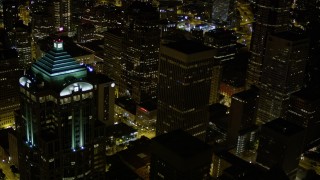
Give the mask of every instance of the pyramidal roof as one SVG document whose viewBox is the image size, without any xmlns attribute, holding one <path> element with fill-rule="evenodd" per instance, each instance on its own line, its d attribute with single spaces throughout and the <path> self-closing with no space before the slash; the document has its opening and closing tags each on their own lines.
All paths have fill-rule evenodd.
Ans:
<svg viewBox="0 0 320 180">
<path fill-rule="evenodd" d="M 87 72 L 86 68 L 82 66 L 63 49 L 63 41 L 61 40 L 56 40 L 58 41 L 54 41 L 54 48 L 48 52 L 45 56 L 41 58 L 33 64 L 31 68 L 33 72 L 37 75 L 38 74 L 42 75 L 43 79 L 49 82 L 63 83 L 66 77 L 73 77 L 79 79 L 87 76 Z"/>
</svg>

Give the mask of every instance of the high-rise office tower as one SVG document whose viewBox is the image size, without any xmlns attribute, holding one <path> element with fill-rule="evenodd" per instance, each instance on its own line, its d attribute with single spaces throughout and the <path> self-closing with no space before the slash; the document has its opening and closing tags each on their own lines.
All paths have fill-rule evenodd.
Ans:
<svg viewBox="0 0 320 180">
<path fill-rule="evenodd" d="M 307 69 L 306 84 L 308 87 L 317 86 L 320 82 L 320 60 L 319 62 L 320 56 L 319 52 L 320 50 L 320 36 L 319 32 L 320 30 L 319 26 L 320 20 L 320 1 L 318 0 L 301 0 L 299 1 L 304 1 L 305 7 L 306 8 L 305 13 L 300 14 L 305 21 L 306 19 L 306 28 L 307 32 L 311 38 L 310 39 L 310 60 L 308 63 Z M 298 0 L 297 3 L 299 2 Z"/>
<path fill-rule="evenodd" d="M 121 95 L 124 95 L 125 91 L 123 79 L 122 80 L 123 68 L 122 63 L 123 57 L 122 59 L 123 53 L 123 35 L 120 29 L 111 29 L 104 33 L 104 58 L 105 56 L 104 63 L 104 74 L 115 80 L 116 86 L 118 89 Z"/>
<path fill-rule="evenodd" d="M 286 120 L 296 124 L 302 127 L 306 128 L 306 132 L 304 142 L 304 149 L 307 150 L 312 148 L 320 142 L 320 136 L 319 132 L 320 126 L 320 88 L 307 88 L 309 89 L 304 89 L 292 94 L 290 97 L 288 110 L 287 113 Z"/>
<path fill-rule="evenodd" d="M 277 167 L 282 169 L 288 176 L 294 175 L 297 169 L 300 160 L 300 156 L 302 151 L 304 133 L 304 129 L 295 124 L 289 122 L 283 119 L 279 118 L 267 123 L 262 125 L 260 133 L 259 144 L 257 152 L 257 157 L 256 162 L 268 168 Z"/>
<path fill-rule="evenodd" d="M 12 49 L 4 49 L 0 46 L 0 65 L 1 63 L 0 70 L 0 128 L 7 128 L 14 125 L 14 111 L 19 108 L 19 87 L 16 81 L 21 76 L 23 72 L 19 66 L 18 55 L 16 51 Z"/>
<path fill-rule="evenodd" d="M 236 145 L 240 131 L 244 131 L 251 128 L 255 125 L 256 117 L 256 110 L 258 94 L 255 90 L 251 89 L 249 90 L 243 91 L 232 95 L 232 99 L 231 104 L 228 128 L 227 140 L 229 145 L 232 146 Z"/>
<path fill-rule="evenodd" d="M 161 45 L 160 52 L 158 90 L 158 113 L 156 125 L 156 134 L 159 135 L 178 129 L 183 129 L 192 135 L 204 140 L 209 118 L 208 109 L 210 90 L 212 75 L 212 69 L 214 60 L 215 50 L 202 44 L 191 41 L 178 41 L 178 42 Z"/>
<path fill-rule="evenodd" d="M 53 12 L 55 28 L 56 31 L 67 32 L 68 34 L 68 36 L 72 36 L 73 34 L 71 27 L 71 0 L 54 0 L 52 8 Z"/>
<path fill-rule="evenodd" d="M 15 26 L 19 19 L 18 14 L 18 9 L 19 5 L 20 5 L 18 0 L 5 0 L 1 3 L 3 3 L 3 18 L 4 28 L 7 32 L 12 30 Z"/>
<path fill-rule="evenodd" d="M 211 161 L 212 153 L 212 149 L 210 146 L 196 138 L 181 130 L 177 130 L 169 133 L 158 136 L 152 139 L 151 146 L 150 144 L 151 150 L 150 177 L 150 179 L 182 179 L 186 180 L 203 179 L 209 178 L 210 165 Z"/>
<path fill-rule="evenodd" d="M 90 42 L 94 40 L 95 40 L 95 28 L 93 24 L 89 23 L 84 23 L 77 26 L 77 42 L 79 43 L 83 43 Z"/>
<path fill-rule="evenodd" d="M 303 84 L 303 80 L 305 75 L 305 69 L 308 56 L 308 51 L 309 41 L 305 34 L 292 31 L 287 31 L 268 36 L 266 48 L 266 54 L 264 59 L 263 70 L 261 78 L 260 91 L 257 116 L 258 123 L 264 123 L 280 117 L 284 117 L 287 109 L 290 94 L 300 90 Z"/>
<path fill-rule="evenodd" d="M 29 27 L 22 24 L 22 21 L 19 21 L 19 23 L 17 23 L 15 29 L 13 29 L 10 33 L 14 37 L 12 38 L 13 42 L 13 46 L 17 49 L 19 62 L 20 67 L 26 69 L 30 67 L 32 62 L 31 45 L 31 31 Z"/>
<path fill-rule="evenodd" d="M 150 3 L 135 1 L 127 9 L 127 14 L 125 15 L 124 38 L 124 57 L 123 61 L 124 69 L 123 68 L 125 82 L 127 91 L 135 101 L 139 103 L 156 97 L 159 52 L 160 36 L 160 32 L 158 24 L 159 22 L 159 14 L 156 8 L 154 8 Z"/>
<path fill-rule="evenodd" d="M 53 5 L 51 0 L 35 0 L 30 4 L 31 16 L 31 25 L 32 35 L 35 40 L 41 39 L 54 33 L 57 31 L 55 28 L 54 14 L 52 9 Z"/>
<path fill-rule="evenodd" d="M 82 66 L 78 63 L 67 53 L 63 50 L 63 42 L 59 41 L 54 41 L 54 48 L 43 57 L 34 63 L 29 71 L 19 79 L 21 104 L 20 110 L 16 116 L 16 124 L 18 141 L 19 155 L 20 178 L 23 180 L 28 179 L 70 179 L 87 178 L 98 179 L 105 171 L 105 140 L 104 129 L 106 125 L 113 124 L 112 120 L 113 114 L 114 82 L 105 76 L 101 76 L 93 72 L 91 67 Z"/>
<path fill-rule="evenodd" d="M 33 0 L 30 4 L 30 9 L 32 13 L 47 12 L 48 14 L 49 9 L 52 4 L 51 5 L 52 1 L 50 0 Z"/>
<path fill-rule="evenodd" d="M 287 30 L 290 23 L 290 18 L 289 20 L 290 13 L 289 8 L 290 10 L 291 5 L 290 1 L 284 0 L 273 1 L 271 0 L 251 0 L 252 4 L 254 8 L 253 11 L 255 19 L 253 26 L 253 31 L 250 50 L 252 54 L 249 60 L 248 66 L 246 83 L 248 89 L 252 85 L 260 86 L 259 85 L 263 67 L 266 48 L 267 34 L 274 32 Z"/>
<path fill-rule="evenodd" d="M 204 44 L 208 46 L 212 47 L 216 49 L 216 53 L 214 57 L 213 77 L 212 79 L 209 104 L 213 104 L 219 102 L 219 95 L 218 93 L 224 65 L 225 65 L 231 61 L 234 60 L 236 52 L 236 37 L 234 34 L 235 32 L 230 30 L 219 28 L 218 29 L 212 30 L 205 33 L 204 38 Z"/>
</svg>

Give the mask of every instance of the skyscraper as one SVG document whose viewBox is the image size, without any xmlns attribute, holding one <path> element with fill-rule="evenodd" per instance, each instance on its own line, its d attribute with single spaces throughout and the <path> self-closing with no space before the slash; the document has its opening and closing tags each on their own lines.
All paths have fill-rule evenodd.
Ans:
<svg viewBox="0 0 320 180">
<path fill-rule="evenodd" d="M 320 141 L 320 136 L 319 132 L 320 124 L 320 88 L 307 88 L 309 89 L 304 89 L 292 94 L 290 97 L 289 105 L 287 113 L 286 120 L 296 124 L 306 129 L 306 133 L 304 141 L 304 150 L 307 150 L 317 145 Z"/>
<path fill-rule="evenodd" d="M 303 128 L 298 126 L 283 119 L 279 118 L 265 124 L 261 128 L 259 142 L 259 146 L 257 152 L 257 157 L 256 162 L 268 168 L 276 167 L 280 168 L 288 175 L 295 175 L 299 162 L 301 153 L 302 151 L 304 132 Z"/>
<path fill-rule="evenodd" d="M 217 103 L 219 100 L 219 95 L 218 93 L 220 85 L 220 82 L 222 78 L 223 66 L 235 59 L 236 49 L 236 37 L 234 34 L 235 32 L 233 31 L 221 28 L 217 28 L 219 29 L 212 30 L 205 33 L 204 38 L 204 44 L 210 47 L 212 47 L 216 49 L 216 53 L 214 59 L 213 77 L 212 79 L 210 95 L 210 99 L 209 103 L 212 104 Z"/>
<path fill-rule="evenodd" d="M 5 0 L 1 3 L 3 3 L 3 18 L 4 28 L 7 32 L 12 30 L 15 26 L 15 25 L 18 21 L 18 10 L 19 4 L 18 0 Z"/>
<path fill-rule="evenodd" d="M 53 8 L 53 12 L 55 28 L 56 31 L 60 31 L 67 32 L 69 37 L 70 36 L 72 35 L 71 22 L 71 0 L 54 0 L 52 8 Z"/>
<path fill-rule="evenodd" d="M 258 94 L 255 90 L 251 89 L 249 90 L 243 91 L 232 95 L 232 99 L 230 111 L 230 117 L 228 127 L 228 132 L 227 139 L 228 143 L 230 146 L 234 146 L 237 142 L 238 136 L 240 135 L 240 131 L 244 131 L 251 128 L 255 125 L 256 117 L 256 110 L 257 98 Z"/>
<path fill-rule="evenodd" d="M 4 49 L 0 47 L 0 99 L 0 128 L 7 128 L 14 125 L 14 111 L 19 109 L 19 87 L 16 81 L 23 73 L 19 66 L 18 55 L 16 51 L 12 49 Z"/>
<path fill-rule="evenodd" d="M 291 5 L 290 1 L 284 0 L 273 1 L 271 0 L 251 0 L 252 4 L 254 8 L 253 11 L 255 19 L 255 23 L 253 25 L 253 31 L 250 50 L 252 54 L 249 60 L 248 66 L 246 83 L 248 88 L 252 85 L 258 85 L 260 81 L 261 76 L 264 62 L 264 57 L 265 55 L 267 35 L 273 32 L 283 31 L 288 29 L 290 22 L 289 18 L 290 14 L 289 10 Z"/>
<path fill-rule="evenodd" d="M 123 63 L 122 65 L 123 59 L 123 35 L 120 29 L 110 29 L 105 32 L 104 39 L 104 74 L 115 80 L 116 85 L 119 90 L 120 94 L 124 94 L 125 93 L 124 82 L 122 77 L 123 75 Z"/>
<path fill-rule="evenodd" d="M 26 68 L 25 69 L 30 67 L 32 62 L 31 43 L 31 31 L 28 26 L 23 25 L 21 20 L 19 23 L 17 23 L 16 28 L 11 31 L 10 33 L 12 34 L 13 38 L 12 37 L 13 42 L 13 46 L 17 49 L 19 62 L 19 66 L 22 68 Z"/>
<path fill-rule="evenodd" d="M 104 127 L 109 123 L 110 119 L 113 115 L 108 116 L 109 110 L 113 108 L 109 103 L 114 93 L 114 82 L 105 76 L 101 77 L 93 73 L 91 67 L 80 66 L 70 55 L 63 50 L 63 42 L 58 40 L 54 42 L 54 48 L 43 57 L 33 64 L 30 71 L 19 79 L 20 86 L 21 108 L 17 115 L 16 124 L 18 139 L 20 175 L 22 180 L 27 179 L 63 179 L 86 178 L 90 177 L 96 179 L 105 171 L 105 146 Z"/>
<path fill-rule="evenodd" d="M 202 44 L 191 41 L 178 41 L 178 42 L 162 45 L 160 49 L 158 91 L 158 115 L 156 125 L 156 134 L 159 135 L 178 129 L 183 129 L 192 135 L 204 140 L 209 118 L 208 109 L 213 64 L 214 60 L 215 50 Z"/>
<path fill-rule="evenodd" d="M 35 39 L 36 40 L 41 39 L 54 33 L 57 31 L 55 22 L 52 2 L 51 0 L 35 0 L 30 4 L 31 16 L 31 24 L 32 34 Z"/>
<path fill-rule="evenodd" d="M 128 8 L 125 17 L 124 36 L 124 57 L 123 61 L 124 67 L 123 71 L 124 73 L 124 79 L 127 91 L 135 101 L 139 103 L 156 97 L 158 68 L 159 48 L 160 41 L 159 18 L 158 11 L 150 3 L 135 1 Z"/>
<path fill-rule="evenodd" d="M 266 53 L 263 66 L 263 70 L 261 78 L 260 91 L 257 116 L 258 123 L 264 123 L 280 117 L 284 117 L 288 106 L 289 98 L 290 94 L 300 90 L 303 84 L 303 80 L 305 75 L 305 69 L 308 56 L 308 51 L 309 41 L 305 34 L 292 31 L 287 31 L 268 36 L 266 48 Z"/>
</svg>

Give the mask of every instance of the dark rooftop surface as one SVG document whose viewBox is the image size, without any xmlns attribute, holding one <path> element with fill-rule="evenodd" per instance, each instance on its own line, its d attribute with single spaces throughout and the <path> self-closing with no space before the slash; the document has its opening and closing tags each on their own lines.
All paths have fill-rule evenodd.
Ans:
<svg viewBox="0 0 320 180">
<path fill-rule="evenodd" d="M 128 97 L 119 97 L 121 98 L 117 98 L 115 101 L 115 104 L 130 112 L 130 113 L 135 115 L 136 113 L 136 104 L 134 100 Z"/>
<path fill-rule="evenodd" d="M 242 91 L 233 95 L 233 97 L 235 97 L 242 100 L 253 99 L 257 98 L 257 91 L 253 90 L 254 89 L 250 89 L 248 90 Z"/>
<path fill-rule="evenodd" d="M 182 157 L 182 158 L 186 158 L 191 157 L 197 154 L 201 154 L 201 153 L 206 151 L 212 147 L 207 144 L 187 133 L 182 130 L 176 130 L 156 137 L 152 139 L 152 140 L 158 143 L 164 147 L 165 148 Z"/>
<path fill-rule="evenodd" d="M 201 52 L 206 51 L 214 49 L 209 47 L 208 47 L 204 45 L 201 43 L 189 40 L 182 40 L 184 41 L 180 41 L 171 43 L 164 45 L 168 47 L 176 50 L 186 54 L 192 54 Z"/>
<path fill-rule="evenodd" d="M 102 83 L 109 83 L 114 82 L 114 80 L 103 74 L 98 73 L 94 72 L 88 72 L 87 77 L 87 79 L 93 82 Z"/>
<path fill-rule="evenodd" d="M 303 89 L 299 91 L 292 94 L 292 97 L 296 97 L 300 98 L 304 100 L 311 101 L 318 101 L 320 98 L 320 87 L 316 87 L 318 88 L 311 88 Z"/>
<path fill-rule="evenodd" d="M 131 169 L 124 163 L 118 155 L 115 155 L 111 156 L 107 156 L 107 163 L 111 165 L 107 172 L 106 173 L 106 179 L 110 179 L 110 180 L 114 179 L 123 180 L 129 179 L 127 180 L 141 180 L 141 178 Z"/>
<path fill-rule="evenodd" d="M 287 136 L 291 136 L 304 130 L 303 128 L 297 125 L 287 121 L 281 118 L 278 118 L 274 120 L 267 123 L 263 125 L 262 124 L 262 129 L 267 128 L 272 130 L 283 135 Z"/>
<path fill-rule="evenodd" d="M 96 41 L 86 42 L 88 43 L 83 43 L 79 44 L 79 45 L 84 47 L 90 50 L 91 51 L 96 53 L 97 52 L 105 50 L 103 48 L 103 44 L 104 44 L 103 40 L 94 40 Z"/>
<path fill-rule="evenodd" d="M 120 158 L 121 156 L 121 160 L 125 162 L 131 166 L 137 169 L 142 167 L 145 166 L 150 163 L 150 157 L 151 153 L 149 147 L 151 140 L 147 138 L 143 138 L 132 142 L 128 148 L 128 149 L 121 151 L 117 153 Z"/>
<path fill-rule="evenodd" d="M 222 28 L 216 28 L 218 29 L 211 30 L 205 33 L 206 36 L 215 37 L 213 38 L 222 39 L 230 38 L 229 41 L 230 39 L 236 41 L 236 36 L 234 35 L 235 31 L 230 30 Z"/>
</svg>

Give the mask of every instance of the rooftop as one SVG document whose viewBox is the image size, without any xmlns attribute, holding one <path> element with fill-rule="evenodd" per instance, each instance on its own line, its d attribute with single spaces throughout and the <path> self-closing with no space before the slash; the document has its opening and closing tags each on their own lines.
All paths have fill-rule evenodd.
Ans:
<svg viewBox="0 0 320 180">
<path fill-rule="evenodd" d="M 274 120 L 267 123 L 263 125 L 262 124 L 262 129 L 267 128 L 272 130 L 276 132 L 285 136 L 291 136 L 301 132 L 304 130 L 303 128 L 297 125 L 285 120 L 281 118 L 278 118 Z"/>
<path fill-rule="evenodd" d="M 103 40 L 96 40 L 94 41 L 88 42 L 79 44 L 81 48 L 82 47 L 83 47 L 94 53 L 101 51 L 103 51 L 104 50 L 103 45 L 104 44 Z"/>
<path fill-rule="evenodd" d="M 213 37 L 219 39 L 224 39 L 229 38 L 235 41 L 236 41 L 236 36 L 234 35 L 235 31 L 230 30 L 222 28 L 216 28 L 218 29 L 211 30 L 205 33 L 206 37 L 207 36 Z"/>
<path fill-rule="evenodd" d="M 177 42 L 169 43 L 163 46 L 165 46 L 171 48 L 186 54 L 192 54 L 201 52 L 205 51 L 212 50 L 212 48 L 206 46 L 201 43 L 195 41 L 187 40 L 182 40 Z"/>
<path fill-rule="evenodd" d="M 317 88 L 309 88 L 303 89 L 299 91 L 292 94 L 292 97 L 296 97 L 300 98 L 304 100 L 311 101 L 319 101 L 320 99 L 320 87 L 315 87 Z"/>
<path fill-rule="evenodd" d="M 176 154 L 183 158 L 188 158 L 207 151 L 212 148 L 209 145 L 194 137 L 186 132 L 182 130 L 176 130 L 165 134 L 163 134 L 152 139 L 154 141 L 163 146 L 163 147 Z"/>
<path fill-rule="evenodd" d="M 119 97 L 121 98 L 117 98 L 115 101 L 115 104 L 130 112 L 130 113 L 135 115 L 136 113 L 136 104 L 134 100 L 128 97 Z"/>
<path fill-rule="evenodd" d="M 248 90 L 242 91 L 233 95 L 232 96 L 242 100 L 253 99 L 257 98 L 257 91 L 253 90 L 254 89 L 250 89 Z"/>
</svg>

